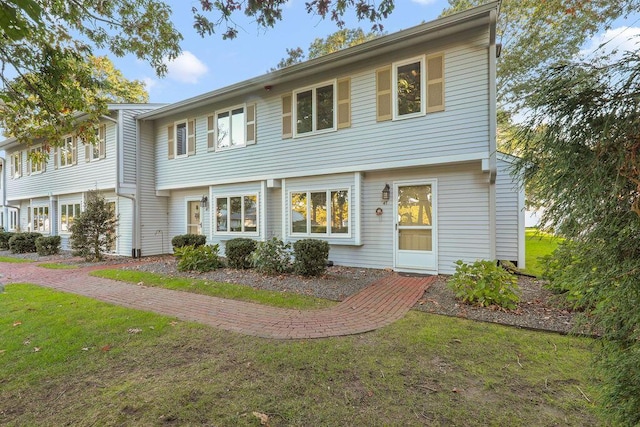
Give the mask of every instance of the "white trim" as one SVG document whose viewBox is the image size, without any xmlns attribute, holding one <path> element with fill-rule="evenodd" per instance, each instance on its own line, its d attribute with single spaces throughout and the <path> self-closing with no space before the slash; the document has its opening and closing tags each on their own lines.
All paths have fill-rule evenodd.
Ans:
<svg viewBox="0 0 640 427">
<path fill-rule="evenodd" d="M 36 162 L 36 164 L 40 165 L 40 170 L 34 172 L 33 168 L 34 166 L 34 162 L 30 157 L 31 153 L 37 151 L 44 152 L 44 149 L 41 143 L 28 148 L 27 153 L 27 157 L 28 169 L 29 175 L 38 175 L 43 173 L 46 169 L 46 159 L 42 159 L 41 161 Z"/>
<path fill-rule="evenodd" d="M 75 136 L 71 135 L 65 135 L 63 138 L 63 146 L 57 148 L 58 151 L 57 156 L 57 167 L 60 169 L 64 169 L 73 166 L 77 161 L 78 142 L 79 138 Z M 65 158 L 65 165 L 62 164 L 63 154 L 67 152 L 66 145 L 70 138 L 73 147 L 71 151 L 71 163 L 66 163 L 66 155 Z M 74 159 L 74 155 L 76 156 Z"/>
<path fill-rule="evenodd" d="M 306 238 L 345 239 L 351 239 L 353 231 L 353 207 L 351 201 L 352 196 L 351 185 L 346 187 L 342 186 L 330 187 L 324 186 L 320 189 L 302 185 L 300 190 L 295 189 L 289 190 L 287 194 L 288 206 L 287 205 L 288 213 L 287 236 L 293 239 Z M 331 230 L 331 193 L 340 191 L 347 191 L 348 211 L 348 233 L 333 233 Z M 312 233 L 311 218 L 309 214 L 310 210 L 311 193 L 322 193 L 323 191 L 326 196 L 326 233 Z M 291 193 L 306 193 L 307 201 L 307 211 L 306 226 L 307 232 L 303 233 L 293 232 L 292 200 Z"/>
<path fill-rule="evenodd" d="M 292 138 L 298 138 L 305 137 L 313 135 L 317 135 L 337 131 L 337 79 L 333 79 L 313 85 L 297 89 L 292 92 Z M 333 87 L 333 126 L 330 128 L 317 130 L 317 113 L 316 106 L 317 94 L 317 89 L 328 86 L 330 85 Z M 311 91 L 312 95 L 312 127 L 310 132 L 298 133 L 297 128 L 297 117 L 298 113 L 297 108 L 297 94 L 309 91 Z"/>
<path fill-rule="evenodd" d="M 212 212 L 212 234 L 215 236 L 240 237 L 259 237 L 266 224 L 259 224 L 262 218 L 261 199 L 262 197 L 259 191 L 255 191 L 235 192 L 231 191 L 224 193 L 214 193 L 210 202 L 210 208 Z M 256 231 L 229 231 L 231 225 L 229 220 L 230 212 L 230 198 L 241 198 L 241 217 L 243 222 L 245 218 L 245 211 L 244 198 L 248 196 L 256 196 L 256 221 L 258 222 L 256 225 Z M 227 231 L 217 231 L 217 216 L 213 213 L 217 211 L 217 198 L 227 198 Z"/>
<path fill-rule="evenodd" d="M 266 232 L 261 231 L 267 229 L 267 214 L 268 198 L 267 193 L 268 195 L 267 185 L 266 181 L 261 181 L 262 200 L 258 200 L 258 205 L 262 204 L 262 209 L 259 210 L 260 215 L 259 219 L 260 223 L 265 225 L 261 228 L 258 223 L 258 229 L 261 242 L 266 240 Z"/>
<path fill-rule="evenodd" d="M 392 120 L 402 120 L 411 118 L 424 116 L 426 113 L 426 68 L 425 55 L 421 55 L 405 60 L 392 63 L 392 101 L 393 105 L 392 112 Z M 398 67 L 415 63 L 417 62 L 420 64 L 420 111 L 415 113 L 400 115 L 398 111 Z"/>
<path fill-rule="evenodd" d="M 195 225 L 190 223 L 189 206 L 190 202 L 198 201 L 199 219 L 199 223 L 197 224 L 199 228 L 199 234 L 203 234 L 202 232 L 204 228 L 203 216 L 202 211 L 203 210 L 200 206 L 199 203 L 201 199 L 196 196 L 186 196 L 184 199 L 186 212 L 185 213 L 185 234 L 194 234 L 189 232 L 189 227 Z"/>
<path fill-rule="evenodd" d="M 61 201 L 58 198 L 57 205 L 57 210 L 58 234 L 62 236 L 66 236 L 72 234 L 70 230 L 68 229 L 65 231 L 62 230 L 62 207 L 65 206 L 67 207 L 71 205 L 71 206 L 80 205 L 80 213 L 82 213 L 84 209 L 83 203 L 79 200 L 73 201 Z M 75 215 L 75 208 L 73 214 L 74 222 L 76 218 Z M 69 215 L 67 210 L 67 219 Z M 68 220 L 67 221 L 67 225 L 69 225 Z"/>
<path fill-rule="evenodd" d="M 424 158 L 420 157 L 401 161 L 354 165 L 350 165 L 332 168 L 324 168 L 316 170 L 301 170 L 280 175 L 263 175 L 239 177 L 222 180 L 214 180 L 206 182 L 187 182 L 174 185 L 157 186 L 157 191 L 170 190 L 174 190 L 209 185 L 213 186 L 231 184 L 238 184 L 248 182 L 253 182 L 271 179 L 277 179 L 284 180 L 288 178 L 297 178 L 322 175 L 331 175 L 344 173 L 365 172 L 421 166 L 444 165 L 452 163 L 459 163 L 475 161 L 479 161 L 488 158 L 489 154 L 485 151 L 466 154 Z"/>
<path fill-rule="evenodd" d="M 524 185 L 520 185 L 518 193 L 518 261 L 518 268 L 522 269 L 526 268 L 526 261 L 525 263 L 526 256 L 525 247 L 526 241 L 525 210 L 525 192 Z"/>
<path fill-rule="evenodd" d="M 174 159 L 183 158 L 188 157 L 188 122 L 189 120 L 185 118 L 180 120 L 174 121 L 173 126 L 173 135 L 174 155 Z M 178 126 L 184 124 L 185 133 L 184 138 L 184 154 L 178 154 Z"/>
<path fill-rule="evenodd" d="M 362 219 L 362 203 L 363 173 L 357 171 L 354 175 L 354 189 L 355 193 L 354 210 L 354 221 L 352 222 L 352 226 L 355 239 L 354 245 L 358 246 L 362 245 L 361 233 Z"/>
<path fill-rule="evenodd" d="M 237 148 L 245 147 L 247 139 L 246 131 L 247 123 L 246 103 L 242 103 L 231 107 L 218 110 L 213 114 L 214 118 L 214 146 L 212 151 L 220 152 L 230 150 Z M 218 115 L 221 113 L 229 113 L 229 120 L 230 130 L 233 132 L 232 119 L 233 115 L 232 114 L 233 111 L 238 109 L 242 107 L 243 113 L 243 117 L 242 132 L 244 136 L 240 144 L 235 145 L 231 145 L 233 133 L 230 134 L 229 139 L 229 147 L 219 147 L 218 144 L 219 140 L 218 135 Z"/>
</svg>

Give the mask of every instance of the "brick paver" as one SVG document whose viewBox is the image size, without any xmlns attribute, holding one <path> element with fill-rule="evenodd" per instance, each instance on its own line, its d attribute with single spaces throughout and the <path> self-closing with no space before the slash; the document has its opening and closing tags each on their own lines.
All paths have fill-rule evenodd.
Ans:
<svg viewBox="0 0 640 427">
<path fill-rule="evenodd" d="M 92 267 L 70 270 L 55 270 L 42 268 L 32 263 L 24 264 L 0 263 L 0 284 L 27 282 L 62 291 L 81 295 L 117 305 L 172 316 L 187 321 L 193 321 L 227 330 L 255 336 L 280 339 L 316 338 L 356 334 L 378 329 L 402 318 L 421 296 L 435 277 L 409 277 L 393 274 L 377 281 L 331 308 L 312 310 L 298 310 L 278 308 L 254 303 L 225 299 L 160 288 L 144 286 L 89 276 L 90 271 L 104 267 Z"/>
</svg>

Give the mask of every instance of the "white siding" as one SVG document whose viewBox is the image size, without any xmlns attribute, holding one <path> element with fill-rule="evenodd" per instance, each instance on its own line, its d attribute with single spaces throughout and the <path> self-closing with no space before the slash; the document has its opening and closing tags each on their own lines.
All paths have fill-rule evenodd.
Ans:
<svg viewBox="0 0 640 427">
<path fill-rule="evenodd" d="M 524 259 L 520 259 L 520 246 L 524 237 L 524 207 L 520 201 L 523 197 L 522 190 L 514 180 L 511 174 L 510 163 L 502 159 L 498 159 L 498 168 L 496 182 L 496 254 L 498 259 L 517 262 L 519 266 L 523 266 Z"/>
</svg>

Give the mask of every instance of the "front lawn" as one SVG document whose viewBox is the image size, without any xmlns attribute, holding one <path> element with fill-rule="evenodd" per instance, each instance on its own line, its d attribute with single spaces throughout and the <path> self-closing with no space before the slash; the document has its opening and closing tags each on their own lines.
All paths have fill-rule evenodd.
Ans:
<svg viewBox="0 0 640 427">
<path fill-rule="evenodd" d="M 526 268 L 524 272 L 538 276 L 542 275 L 543 267 L 538 258 L 552 253 L 562 241 L 563 239 L 548 233 L 546 233 L 534 228 L 527 228 L 525 234 L 525 258 Z"/>
<path fill-rule="evenodd" d="M 280 341 L 246 336 L 140 311 L 132 310 L 27 284 L 11 284 L 0 297 L 0 425 L 181 425 L 260 426 L 259 416 L 268 417 L 269 426 L 302 425 L 455 425 L 502 426 L 525 425 L 598 425 L 593 406 L 595 397 L 589 365 L 593 340 L 524 330 L 411 311 L 406 317 L 392 325 L 370 333 L 325 339 Z"/>
</svg>

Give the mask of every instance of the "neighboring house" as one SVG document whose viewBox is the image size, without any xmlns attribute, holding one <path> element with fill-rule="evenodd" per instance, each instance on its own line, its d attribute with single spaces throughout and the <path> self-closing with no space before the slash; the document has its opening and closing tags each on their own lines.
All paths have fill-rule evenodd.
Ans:
<svg viewBox="0 0 640 427">
<path fill-rule="evenodd" d="M 60 147 L 48 147 L 44 141 L 32 141 L 30 145 L 21 144 L 12 138 L 0 142 L 0 150 L 5 150 L 5 160 L 0 165 L 5 170 L 0 181 L 3 185 L 0 212 L 1 225 L 8 231 L 33 231 L 48 235 L 61 235 L 63 249 L 69 249 L 70 226 L 83 209 L 87 190 L 99 190 L 113 207 L 114 215 L 118 215 L 117 240 L 112 253 L 123 255 L 135 255 L 132 228 L 139 222 L 136 202 L 139 167 L 137 144 L 138 139 L 135 115 L 156 108 L 160 105 L 144 105 L 114 104 L 109 106 L 110 114 L 104 117 L 96 131 L 100 142 L 95 145 L 85 145 L 73 134 L 65 136 Z M 48 150 L 47 161 L 37 161 L 28 154 Z"/>
<path fill-rule="evenodd" d="M 115 254 L 137 256 L 171 253 L 171 237 L 189 232 L 206 235 L 208 243 L 224 245 L 230 238 L 245 237 L 263 241 L 275 236 L 289 242 L 307 238 L 321 239 L 330 243 L 330 258 L 335 264 L 431 274 L 454 272 L 456 260 L 505 259 L 524 267 L 524 197 L 522 186 L 509 175 L 510 157 L 496 151 L 496 49 L 495 34 L 498 3 L 491 3 L 179 102 L 164 106 L 114 105 L 98 130 L 102 143 L 95 147 L 84 147 L 71 135 L 42 164 L 28 160 L 28 150 L 43 150 L 42 144 L 20 145 L 10 139 L 0 143 L 0 150 L 5 150 L 2 210 L 4 228 L 62 235 L 64 248 L 68 247 L 69 227 L 82 208 L 86 190 L 101 189 L 120 218 Z"/>
<path fill-rule="evenodd" d="M 376 39 L 372 41 L 138 115 L 144 171 L 140 188 L 141 222 L 139 241 L 144 255 L 171 252 L 170 238 L 183 233 L 203 233 L 209 242 L 222 244 L 237 236 L 263 240 L 276 236 L 290 242 L 309 237 L 330 242 L 330 259 L 337 264 L 423 273 L 453 273 L 455 260 L 508 259 L 524 267 L 524 199 L 521 187 L 508 175 L 509 157 L 496 152 L 496 52 L 495 31 L 498 3 L 492 3 Z"/>
</svg>

